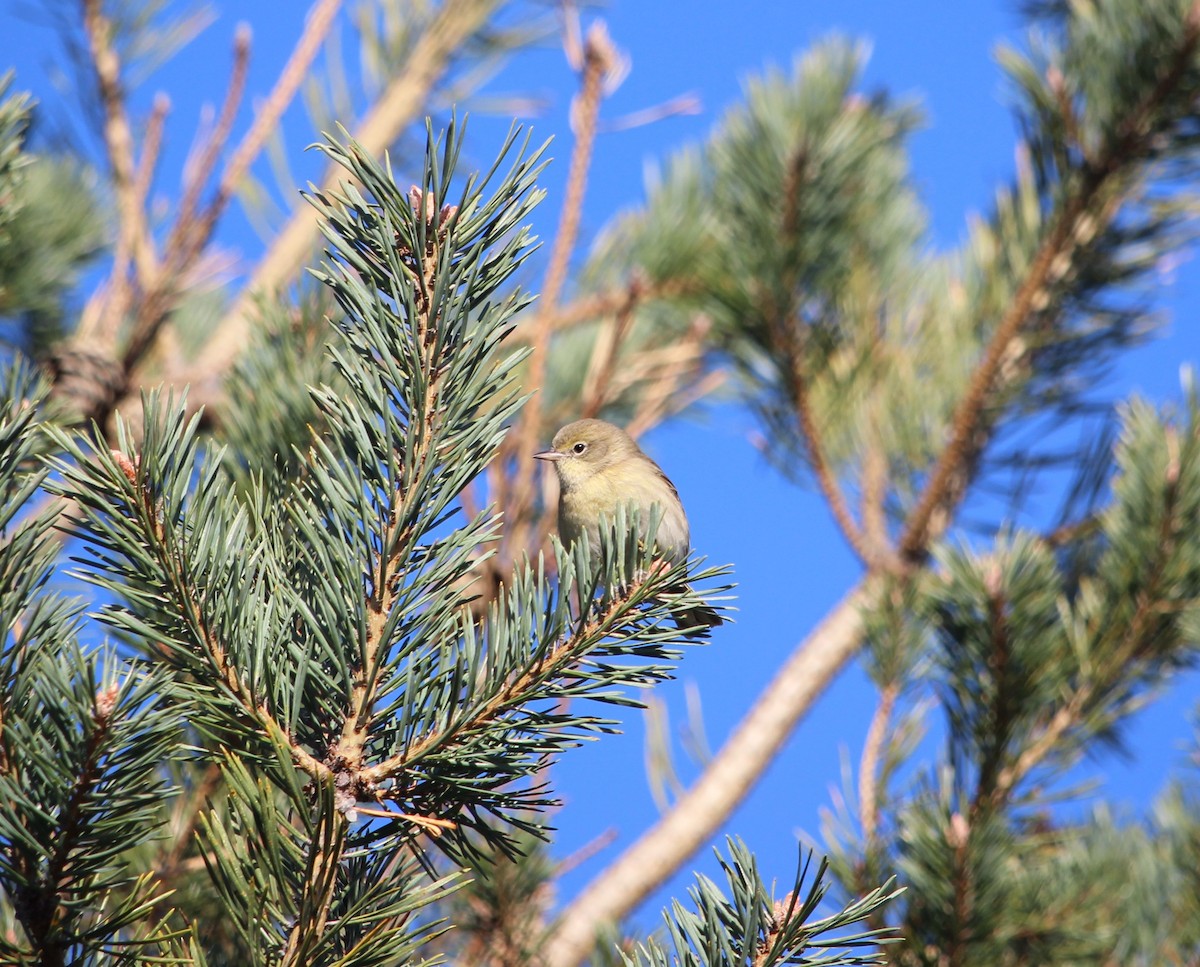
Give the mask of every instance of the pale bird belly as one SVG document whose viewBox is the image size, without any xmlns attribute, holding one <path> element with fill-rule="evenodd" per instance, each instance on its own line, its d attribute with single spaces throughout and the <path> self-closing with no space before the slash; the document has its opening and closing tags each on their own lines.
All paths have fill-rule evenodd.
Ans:
<svg viewBox="0 0 1200 967">
<path fill-rule="evenodd" d="M 569 547 L 586 531 L 590 548 L 597 548 L 600 538 L 600 521 L 614 522 L 622 506 L 637 509 L 641 536 L 645 537 L 654 503 L 658 505 L 659 522 L 655 537 L 655 543 L 663 555 L 674 561 L 684 560 L 690 549 L 690 538 L 688 524 L 679 504 L 668 493 L 665 499 L 657 499 L 641 504 L 622 495 L 613 494 L 608 488 L 587 492 L 584 487 L 563 496 L 560 505 L 559 533 L 564 544 Z"/>
</svg>

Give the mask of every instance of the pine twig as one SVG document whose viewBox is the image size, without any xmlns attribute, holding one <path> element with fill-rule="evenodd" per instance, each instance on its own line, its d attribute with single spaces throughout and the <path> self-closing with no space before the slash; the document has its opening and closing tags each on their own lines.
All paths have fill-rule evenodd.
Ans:
<svg viewBox="0 0 1200 967">
<path fill-rule="evenodd" d="M 838 479 L 828 461 L 821 432 L 813 413 L 808 387 L 808 368 L 805 356 L 805 326 L 796 319 L 793 307 L 774 304 L 767 307 L 769 328 L 777 349 L 788 367 L 787 382 L 791 391 L 791 402 L 805 447 L 809 465 L 835 521 L 851 548 L 869 571 L 880 570 L 899 573 L 899 562 L 885 545 L 876 545 L 867 539 L 851 511 Z M 799 231 L 800 205 L 805 170 L 809 162 L 808 150 L 802 145 L 794 154 L 788 165 L 784 185 L 780 231 L 783 245 L 794 246 Z M 789 291 L 796 286 L 795 271 L 787 271 L 784 284 Z"/>
<path fill-rule="evenodd" d="M 975 890 L 970 858 L 971 825 L 966 818 L 956 812 L 950 818 L 946 836 L 949 844 L 953 850 L 953 859 L 951 876 L 953 895 L 953 918 L 954 928 L 947 954 L 947 967 L 965 967 L 968 944 L 973 939 L 970 925 L 975 905 Z"/>
<path fill-rule="evenodd" d="M 34 886 L 17 890 L 13 900 L 14 911 L 26 934 L 39 953 L 38 963 L 46 967 L 64 967 L 68 948 L 67 939 L 61 935 L 63 892 L 71 881 L 71 861 L 79 839 L 89 823 L 85 807 L 96 786 L 102 781 L 104 745 L 111 727 L 115 692 L 111 689 L 96 695 L 93 707 L 91 729 L 80 768 L 58 818 L 54 847 L 44 871 L 36 867 L 22 870 Z M 27 854 L 21 853 L 17 861 L 19 866 L 25 867 Z"/>
<path fill-rule="evenodd" d="M 282 961 L 283 967 L 306 967 L 313 962 L 313 954 L 329 925 L 330 912 L 334 901 L 339 870 L 345 848 L 348 829 L 346 817 L 329 802 L 323 802 L 309 849 L 307 870 L 297 915 L 289 933 Z"/>
<path fill-rule="evenodd" d="M 643 582 L 633 581 L 619 593 L 610 596 L 606 606 L 586 620 L 570 635 L 557 643 L 520 674 L 507 683 L 469 719 L 459 719 L 454 722 L 455 731 L 467 734 L 491 722 L 536 684 L 551 678 L 569 668 L 579 659 L 579 642 L 591 639 L 598 634 L 619 610 L 638 594 Z M 444 747 L 447 738 L 441 730 L 435 730 L 425 734 L 402 752 L 359 771 L 357 777 L 360 788 L 370 792 L 386 780 L 399 778 L 406 768 L 432 751 Z M 380 796 L 386 797 L 386 789 Z"/>
<path fill-rule="evenodd" d="M 971 803 L 970 820 L 974 821 L 981 809 L 994 802 L 998 779 L 1013 721 L 1012 686 L 1009 676 L 1012 646 L 1006 610 L 1007 602 L 1002 583 L 999 564 L 993 560 L 984 579 L 990 635 L 989 671 L 996 690 L 991 710 L 992 723 L 989 735 L 993 743 L 984 753 L 979 768 L 976 790 Z"/>
<path fill-rule="evenodd" d="M 879 768 L 893 712 L 899 693 L 899 686 L 890 682 L 881 689 L 879 700 L 868 729 L 860 762 L 859 777 L 859 794 L 860 820 L 864 841 L 869 850 L 877 835 L 880 805 L 880 797 L 878 788 Z"/>
<path fill-rule="evenodd" d="M 1138 596 L 1134 612 L 1120 641 L 1108 659 L 1106 669 L 1119 674 L 1142 653 L 1152 620 L 1160 614 L 1159 590 L 1169 559 L 1179 539 L 1176 511 L 1178 493 L 1175 480 L 1167 479 L 1166 507 L 1156 548 L 1158 553 L 1149 566 L 1147 584 Z M 1079 684 L 1067 702 L 1058 708 L 1034 741 L 1023 750 L 1016 760 L 998 771 L 992 792 L 992 801 L 999 802 L 1008 799 L 1017 784 L 1052 753 L 1068 730 L 1080 722 L 1097 691 L 1095 677 Z"/>
<path fill-rule="evenodd" d="M 834 519 L 850 546 L 868 570 L 898 573 L 902 570 L 900 560 L 885 546 L 877 546 L 868 538 L 855 520 L 845 496 L 826 457 L 821 433 L 813 416 L 805 375 L 799 370 L 800 360 L 797 353 L 793 363 L 796 368 L 792 375 L 794 402 L 797 420 L 804 438 L 809 464 Z"/>
</svg>

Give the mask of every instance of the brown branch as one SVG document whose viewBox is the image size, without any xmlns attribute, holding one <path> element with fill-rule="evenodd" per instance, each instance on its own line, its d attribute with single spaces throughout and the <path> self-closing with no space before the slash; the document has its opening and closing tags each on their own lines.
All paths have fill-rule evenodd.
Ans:
<svg viewBox="0 0 1200 967">
<path fill-rule="evenodd" d="M 313 63 L 321 47 L 331 30 L 344 0 L 316 0 L 307 14 L 303 31 L 267 98 L 263 102 L 248 132 L 244 135 L 225 166 L 215 199 L 210 207 L 222 207 L 230 199 L 248 170 L 277 126 L 300 86 L 309 75 Z"/>
<path fill-rule="evenodd" d="M 577 238 L 605 78 L 618 62 L 618 55 L 602 23 L 598 21 L 589 31 L 584 43 L 580 93 L 576 97 L 572 110 L 576 138 L 567 177 L 567 186 L 541 296 L 540 308 L 530 327 L 530 353 L 524 385 L 534 393 L 523 409 L 515 437 L 515 465 L 506 514 L 515 522 L 523 521 L 532 503 L 536 462 L 533 455 L 541 432 L 543 387 L 551 334 L 551 319 L 564 285 Z"/>
<path fill-rule="evenodd" d="M 112 44 L 113 25 L 104 15 L 101 0 L 83 0 L 83 23 L 96 76 L 99 96 L 104 116 L 103 135 L 109 160 L 117 203 L 118 231 L 113 270 L 105 304 L 94 314 L 81 317 L 77 340 L 92 344 L 108 354 L 114 354 L 121 323 L 133 299 L 127 271 L 130 262 L 141 265 L 149 263 L 150 232 L 139 197 L 133 136 L 126 108 L 120 58 Z"/>
<path fill-rule="evenodd" d="M 597 417 L 607 400 L 607 392 L 612 381 L 622 344 L 632 322 L 633 314 L 632 307 L 628 306 L 619 311 L 614 322 L 598 329 L 582 392 L 581 418 Z"/>
<path fill-rule="evenodd" d="M 217 223 L 245 175 L 279 122 L 306 77 L 341 8 L 342 0 L 317 0 L 306 18 L 304 28 L 288 60 L 248 131 L 239 143 L 225 166 L 213 198 L 203 211 L 197 212 L 199 190 L 209 178 L 220 149 L 227 142 L 232 113 L 229 109 L 234 104 L 239 62 L 235 63 L 234 76 L 220 122 L 211 140 L 212 148 L 205 153 L 189 186 L 195 190 L 191 198 L 187 194 L 175 229 L 181 262 L 190 262 L 208 242 Z M 239 33 L 239 52 L 248 48 L 248 34 Z"/>
<path fill-rule="evenodd" d="M 167 95 L 160 93 L 154 99 L 152 112 L 148 121 L 135 179 L 135 199 L 139 210 L 144 213 L 160 154 L 166 118 L 172 103 Z M 152 236 L 147 232 L 147 243 L 136 262 L 138 281 L 143 290 L 153 285 L 158 273 L 158 261 Z"/>
<path fill-rule="evenodd" d="M 868 570 L 884 570 L 900 573 L 899 562 L 885 545 L 875 545 L 867 539 L 854 518 L 840 484 L 826 456 L 822 435 L 813 414 L 808 388 L 808 368 L 805 356 L 805 328 L 791 305 L 782 305 L 772 298 L 767 308 L 769 330 L 780 354 L 787 363 L 794 412 L 804 441 L 810 467 L 835 521 L 852 549 Z M 807 146 L 801 143 L 789 161 L 784 182 L 780 230 L 782 243 L 794 249 L 800 230 L 800 213 L 805 171 L 809 161 Z M 790 294 L 799 281 L 793 267 L 784 270 L 783 288 Z"/>
<path fill-rule="evenodd" d="M 455 52 L 482 25 L 499 4 L 499 0 L 445 0 L 434 19 L 413 46 L 412 53 L 353 135 L 367 153 L 378 154 L 390 146 L 420 111 L 435 83 L 444 75 Z M 246 343 L 252 309 L 258 296 L 274 294 L 287 285 L 307 260 L 318 237 L 319 214 L 309 205 L 298 207 L 275 240 L 228 313 L 215 328 L 189 374 L 192 381 L 209 380 L 226 372 Z M 320 183 L 330 185 L 340 169 L 331 166 Z"/>
<path fill-rule="evenodd" d="M 899 692 L 899 686 L 890 682 L 881 689 L 879 700 L 867 732 L 859 768 L 859 795 L 860 819 L 865 846 L 868 851 L 877 836 L 880 801 L 878 786 L 879 769 L 890 723 Z"/>
<path fill-rule="evenodd" d="M 854 587 L 784 664 L 694 786 L 686 792 L 676 805 L 593 881 L 564 911 L 542 954 L 547 967 L 574 967 L 590 954 L 598 929 L 627 914 L 707 841 L 713 829 L 726 819 L 754 786 L 798 722 L 857 649 L 863 633 L 862 611 L 874 601 L 880 585 L 872 578 Z"/>
<path fill-rule="evenodd" d="M 654 300 L 684 297 L 698 290 L 697 286 L 688 280 L 674 279 L 652 283 L 634 276 L 625 287 L 580 297 L 548 314 L 548 325 L 553 333 L 604 317 L 611 316 Z M 527 344 L 533 339 L 527 327 L 517 328 L 508 338 L 515 343 Z"/>
<path fill-rule="evenodd" d="M 201 193 L 214 172 L 219 158 L 230 136 L 244 93 L 250 54 L 250 30 L 246 24 L 240 24 L 235 35 L 233 61 L 225 97 L 213 130 L 200 132 L 203 142 L 197 155 L 185 165 L 187 175 L 177 217 L 166 242 L 167 262 L 175 271 L 190 262 L 207 240 L 199 214 Z"/>
<path fill-rule="evenodd" d="M 685 374 L 678 372 L 656 382 L 652 392 L 648 390 L 643 394 L 637 409 L 626 427 L 627 432 L 636 439 L 672 416 L 682 412 L 695 403 L 713 393 L 727 381 L 728 372 L 715 370 L 706 374 L 687 389 L 680 391 L 680 385 Z"/>
<path fill-rule="evenodd" d="M 868 539 L 855 520 L 835 475 L 826 458 L 821 434 L 813 415 L 805 377 L 800 370 L 801 361 L 797 352 L 793 359 L 794 404 L 798 423 L 805 441 L 809 464 L 832 514 L 848 543 L 867 569 L 899 573 L 902 569 L 900 561 L 886 545 L 877 546 Z"/>
<path fill-rule="evenodd" d="M 122 131 L 133 149 L 119 96 L 118 63 L 106 46 L 109 28 L 99 13 L 99 0 L 84 0 L 88 9 L 95 8 L 91 30 L 104 102 L 121 108 L 109 108 L 110 153 L 113 157 L 114 179 L 123 214 L 127 209 L 145 232 L 144 254 L 138 260 L 141 295 L 136 304 L 127 269 L 132 242 L 124 246 L 119 238 L 111 284 L 90 300 L 76 333 L 74 355 L 85 354 L 102 365 L 103 379 L 81 394 L 67 394 L 88 416 L 103 423 L 129 391 L 135 369 L 154 344 L 178 300 L 181 284 L 210 240 L 217 223 L 242 178 L 296 92 L 334 20 L 342 0 L 318 0 L 310 14 L 305 29 L 265 105 L 224 170 L 213 199 L 201 210 L 199 198 L 229 137 L 244 90 L 249 46 L 249 32 L 240 28 L 235 41 L 235 56 L 227 93 L 216 124 L 190 168 L 178 214 L 167 240 L 162 266 L 156 264 L 149 233 L 145 229 L 145 202 L 162 128 L 152 116 L 141 166 L 128 193 L 121 189 L 126 180 Z M 124 349 L 118 355 L 117 344 L 120 325 L 131 308 L 134 314 Z"/>
<path fill-rule="evenodd" d="M 1024 750 L 1014 763 L 998 771 L 993 792 L 993 801 L 1001 801 L 1009 796 L 1016 785 L 1046 758 L 1070 728 L 1079 721 L 1085 704 L 1091 696 L 1091 689 L 1084 685 L 1072 696 L 1071 700 L 1056 711 L 1037 739 Z"/>
</svg>

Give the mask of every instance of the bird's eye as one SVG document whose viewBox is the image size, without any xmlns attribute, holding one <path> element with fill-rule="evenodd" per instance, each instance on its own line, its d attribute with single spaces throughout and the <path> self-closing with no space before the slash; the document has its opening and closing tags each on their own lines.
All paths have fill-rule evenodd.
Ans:
<svg viewBox="0 0 1200 967">
<path fill-rule="evenodd" d="M 586 451 L 588 445 L 584 442 L 579 442 L 574 445 L 572 449 L 575 454 L 581 454 Z"/>
</svg>

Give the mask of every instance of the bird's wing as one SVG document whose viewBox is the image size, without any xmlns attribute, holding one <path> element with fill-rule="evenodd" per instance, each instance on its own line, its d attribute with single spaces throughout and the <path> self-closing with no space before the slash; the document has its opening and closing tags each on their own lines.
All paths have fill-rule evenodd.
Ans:
<svg viewBox="0 0 1200 967">
<path fill-rule="evenodd" d="M 649 461 L 656 474 L 666 486 L 675 500 L 682 506 L 682 502 L 676 487 L 656 463 Z"/>
<path fill-rule="evenodd" d="M 656 542 L 667 555 L 677 560 L 685 559 L 690 551 L 690 528 L 677 489 L 673 483 L 654 461 L 643 455 L 644 462 L 653 470 L 656 479 L 665 489 L 662 499 L 657 502 L 661 505 L 662 516 L 656 536 Z"/>
</svg>

